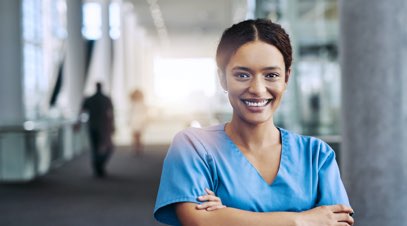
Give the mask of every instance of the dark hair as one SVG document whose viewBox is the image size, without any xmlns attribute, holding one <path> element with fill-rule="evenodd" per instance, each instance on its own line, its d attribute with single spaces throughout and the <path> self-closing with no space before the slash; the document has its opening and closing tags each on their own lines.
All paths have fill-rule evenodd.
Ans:
<svg viewBox="0 0 407 226">
<path fill-rule="evenodd" d="M 99 93 L 102 89 L 102 83 L 101 82 L 97 82 L 96 84 L 96 88 Z"/>
<path fill-rule="evenodd" d="M 229 63 L 230 59 L 241 46 L 249 42 L 259 40 L 274 46 L 282 53 L 284 60 L 286 71 L 291 67 L 292 59 L 292 49 L 289 36 L 281 26 L 268 19 L 257 19 L 255 20 L 246 20 L 236 24 L 225 30 L 218 45 L 216 55 L 216 62 L 219 69 L 224 73 L 227 65 Z"/>
</svg>

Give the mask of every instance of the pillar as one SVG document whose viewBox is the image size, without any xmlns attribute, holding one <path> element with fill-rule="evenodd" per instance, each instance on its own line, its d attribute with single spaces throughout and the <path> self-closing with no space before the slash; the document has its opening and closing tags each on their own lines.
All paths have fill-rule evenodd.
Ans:
<svg viewBox="0 0 407 226">
<path fill-rule="evenodd" d="M 355 213 L 356 225 L 383 226 L 396 226 L 405 225 L 407 221 L 405 210 L 407 203 L 407 111 L 407 35 L 405 22 L 407 21 L 407 2 L 403 0 L 384 1 L 380 0 L 341 0 L 340 5 L 340 48 L 342 75 L 342 134 L 343 138 L 342 165 L 343 178 Z"/>
<path fill-rule="evenodd" d="M 101 48 L 102 54 L 101 65 L 103 68 L 103 74 L 101 80 L 103 83 L 104 92 L 108 94 L 110 94 L 111 86 L 111 67 L 111 51 L 112 45 L 110 36 L 109 31 L 110 31 L 109 16 L 109 12 L 110 0 L 101 0 L 101 5 L 102 31 L 102 35 L 100 41 L 102 46 Z"/>
<path fill-rule="evenodd" d="M 66 40 L 67 44 L 66 66 L 65 70 L 66 74 L 64 77 L 66 93 L 68 102 L 67 109 L 64 110 L 67 118 L 76 118 L 80 109 L 81 104 L 83 97 L 83 93 L 85 81 L 85 42 L 82 36 L 81 30 L 82 28 L 82 0 L 66 0 L 67 8 L 67 25 L 68 35 Z"/>
<path fill-rule="evenodd" d="M 23 75 L 22 36 L 22 19 L 21 0 L 4 0 L 0 2 L 0 66 L 1 70 L 0 75 L 0 106 L 2 106 L 0 116 L 0 126 L 9 125 L 21 125 L 25 118 L 24 111 L 25 113 L 23 98 Z"/>
</svg>

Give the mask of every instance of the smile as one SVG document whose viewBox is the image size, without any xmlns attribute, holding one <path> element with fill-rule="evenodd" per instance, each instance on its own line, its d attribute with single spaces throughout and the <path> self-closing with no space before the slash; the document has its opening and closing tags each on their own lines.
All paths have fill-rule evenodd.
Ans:
<svg viewBox="0 0 407 226">
<path fill-rule="evenodd" d="M 270 103 L 271 102 L 273 98 L 270 98 L 266 99 L 242 99 L 242 102 L 249 107 L 263 107 Z"/>
</svg>

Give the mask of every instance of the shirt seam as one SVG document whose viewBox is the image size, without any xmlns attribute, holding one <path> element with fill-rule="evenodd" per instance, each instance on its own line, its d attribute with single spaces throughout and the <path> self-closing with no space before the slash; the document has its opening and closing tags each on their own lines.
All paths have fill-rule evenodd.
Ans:
<svg viewBox="0 0 407 226">
<path fill-rule="evenodd" d="M 167 205 L 176 203 L 181 202 L 190 202 L 199 203 L 199 201 L 197 201 L 197 197 L 188 196 L 184 196 L 182 197 L 178 197 L 180 198 L 173 199 L 166 201 L 161 202 L 157 204 L 157 208 L 153 211 L 156 213 L 160 208 L 167 206 Z"/>
</svg>

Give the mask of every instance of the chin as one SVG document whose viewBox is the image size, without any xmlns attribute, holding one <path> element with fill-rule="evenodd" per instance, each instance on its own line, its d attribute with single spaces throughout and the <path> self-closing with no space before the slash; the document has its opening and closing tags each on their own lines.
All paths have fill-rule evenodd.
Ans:
<svg viewBox="0 0 407 226">
<path fill-rule="evenodd" d="M 252 126 L 268 123 L 273 121 L 272 118 L 272 116 L 266 117 L 246 117 L 242 116 L 244 117 L 239 117 L 241 121 L 247 124 L 254 125 Z"/>
</svg>

